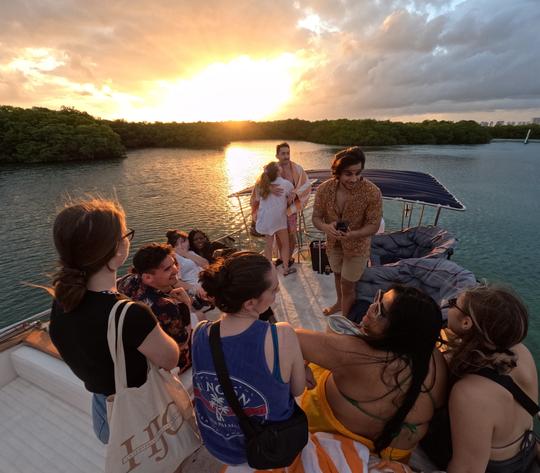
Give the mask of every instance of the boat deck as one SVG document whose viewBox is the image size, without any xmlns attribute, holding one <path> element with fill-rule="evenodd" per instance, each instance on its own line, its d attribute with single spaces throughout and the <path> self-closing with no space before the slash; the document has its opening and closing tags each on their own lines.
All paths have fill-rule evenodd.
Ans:
<svg viewBox="0 0 540 473">
<path fill-rule="evenodd" d="M 0 390 L 0 473 L 42 473 L 46 472 L 71 473 L 92 473 L 103 471 L 105 460 L 105 448 L 97 439 L 93 431 L 90 416 L 24 379 L 19 376 Z"/>
<path fill-rule="evenodd" d="M 322 312 L 323 308 L 331 305 L 335 302 L 334 275 L 319 274 L 312 270 L 311 262 L 303 263 L 293 265 L 298 271 L 284 278 L 280 269 L 278 271 L 280 283 L 280 289 L 273 307 L 276 319 L 280 321 L 286 321 L 296 328 L 303 328 L 311 330 L 324 331 L 326 327 L 326 318 Z"/>
</svg>

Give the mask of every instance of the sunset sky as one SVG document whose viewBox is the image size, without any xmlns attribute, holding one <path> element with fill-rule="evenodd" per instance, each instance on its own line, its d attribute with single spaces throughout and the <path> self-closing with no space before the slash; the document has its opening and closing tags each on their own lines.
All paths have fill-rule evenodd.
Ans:
<svg viewBox="0 0 540 473">
<path fill-rule="evenodd" d="M 329 118 L 370 118 L 399 120 L 446 119 L 506 120 L 527 121 L 540 115 L 540 0 L 263 0 L 130 0 L 2 0 L 0 4 L 0 104 L 25 107 L 40 106 L 56 109 L 67 105 L 103 118 L 122 118 L 132 121 L 177 121 L 302 118 L 311 120 Z"/>
</svg>

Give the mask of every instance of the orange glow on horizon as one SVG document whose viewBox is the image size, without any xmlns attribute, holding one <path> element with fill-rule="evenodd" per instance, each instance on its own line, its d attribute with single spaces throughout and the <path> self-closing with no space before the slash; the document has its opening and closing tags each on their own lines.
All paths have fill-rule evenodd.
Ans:
<svg viewBox="0 0 540 473">
<path fill-rule="evenodd" d="M 257 120 L 269 118 L 293 97 L 295 69 L 299 66 L 299 62 L 294 55 L 285 53 L 273 59 L 254 60 L 246 56 L 239 57 L 227 63 L 216 62 L 209 65 L 191 78 L 174 81 L 158 81 L 153 89 L 149 91 L 142 107 L 130 107 L 118 111 L 120 116 L 133 121 L 182 121 L 186 122 L 201 121 Z"/>
</svg>

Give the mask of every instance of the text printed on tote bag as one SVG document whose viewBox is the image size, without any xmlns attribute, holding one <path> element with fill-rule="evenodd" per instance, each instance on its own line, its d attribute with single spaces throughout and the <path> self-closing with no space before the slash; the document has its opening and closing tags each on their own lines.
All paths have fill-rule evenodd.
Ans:
<svg viewBox="0 0 540 473">
<path fill-rule="evenodd" d="M 183 423 L 182 415 L 174 402 L 170 402 L 167 406 L 161 418 L 161 426 L 159 416 L 151 420 L 146 428 L 143 429 L 149 440 L 135 447 L 133 447 L 133 440 L 135 436 L 132 436 L 120 444 L 126 448 L 126 456 L 123 457 L 122 464 L 129 463 L 129 468 L 126 473 L 128 473 L 137 468 L 141 464 L 136 462 L 136 456 L 150 448 L 151 450 L 148 458 L 156 457 L 153 459 L 158 462 L 164 459 L 167 455 L 169 448 L 165 434 L 172 435 L 176 435 Z M 174 409 L 174 412 L 169 420 L 169 408 Z M 161 442 L 161 447 L 158 449 L 158 442 Z"/>
</svg>

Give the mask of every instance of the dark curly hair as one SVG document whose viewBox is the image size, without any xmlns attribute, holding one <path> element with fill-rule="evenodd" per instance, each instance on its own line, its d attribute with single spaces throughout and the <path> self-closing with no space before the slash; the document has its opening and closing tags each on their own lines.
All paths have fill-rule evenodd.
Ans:
<svg viewBox="0 0 540 473">
<path fill-rule="evenodd" d="M 364 169 L 365 165 L 366 158 L 364 153 L 359 146 L 354 146 L 341 151 L 336 154 L 332 163 L 331 167 L 332 173 L 334 177 L 339 177 L 346 168 L 353 165 L 360 164 L 362 165 L 362 170 Z"/>
<path fill-rule="evenodd" d="M 224 258 L 220 258 L 200 273 L 199 280 L 203 288 L 209 296 L 213 298 L 217 307 L 225 313 L 236 313 L 240 311 L 244 303 L 250 299 L 260 297 L 271 285 L 268 275 L 272 267 L 270 261 L 260 254 L 249 251 L 238 251 Z"/>
</svg>

